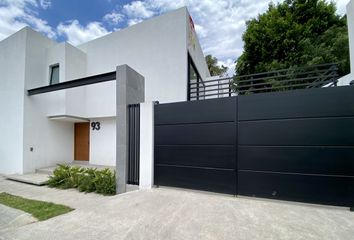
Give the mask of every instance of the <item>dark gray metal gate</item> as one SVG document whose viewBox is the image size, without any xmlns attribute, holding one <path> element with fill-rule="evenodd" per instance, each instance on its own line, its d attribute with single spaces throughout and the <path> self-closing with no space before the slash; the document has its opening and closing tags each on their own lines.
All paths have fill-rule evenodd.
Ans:
<svg viewBox="0 0 354 240">
<path fill-rule="evenodd" d="M 252 95 L 238 97 L 239 124 L 238 147 L 238 186 L 240 195 L 256 196 L 318 203 L 354 206 L 354 87 L 334 87 L 327 88 Z"/>
<path fill-rule="evenodd" d="M 298 90 L 294 91 L 246 95 L 228 98 L 156 105 L 155 110 L 155 184 L 206 190 L 241 195 L 346 206 L 354 206 L 354 87 L 334 87 L 329 88 Z"/>
<path fill-rule="evenodd" d="M 129 138 L 128 161 L 128 179 L 127 184 L 139 185 L 139 172 L 140 158 L 139 154 L 140 146 L 140 105 L 138 104 L 132 104 L 128 106 L 129 114 L 128 113 L 129 122 L 128 120 L 129 126 L 129 131 L 128 133 L 129 135 L 128 140 Z"/>
<path fill-rule="evenodd" d="M 155 105 L 155 184 L 160 185 L 165 185 L 206 190 L 225 193 L 236 194 L 236 103 L 235 98 L 222 98 L 224 99 L 197 101 Z"/>
</svg>

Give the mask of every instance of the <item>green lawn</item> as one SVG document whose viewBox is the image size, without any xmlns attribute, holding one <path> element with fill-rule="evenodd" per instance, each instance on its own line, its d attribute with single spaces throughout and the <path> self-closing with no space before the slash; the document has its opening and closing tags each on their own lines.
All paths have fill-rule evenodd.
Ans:
<svg viewBox="0 0 354 240">
<path fill-rule="evenodd" d="M 2 204 L 14 208 L 24 211 L 30 214 L 34 217 L 41 221 L 72 211 L 73 209 L 69 207 L 62 205 L 56 204 L 49 202 L 40 201 L 28 199 L 2 192 L 0 195 L 0 204 Z"/>
</svg>

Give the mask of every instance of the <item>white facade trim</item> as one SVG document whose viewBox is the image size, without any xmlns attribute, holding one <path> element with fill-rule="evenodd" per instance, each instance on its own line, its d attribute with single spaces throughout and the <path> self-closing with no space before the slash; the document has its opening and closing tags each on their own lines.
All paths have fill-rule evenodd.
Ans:
<svg viewBox="0 0 354 240">
<path fill-rule="evenodd" d="M 145 102 L 140 104 L 140 162 L 139 185 L 140 189 L 150 189 L 154 184 L 154 102 Z"/>
</svg>

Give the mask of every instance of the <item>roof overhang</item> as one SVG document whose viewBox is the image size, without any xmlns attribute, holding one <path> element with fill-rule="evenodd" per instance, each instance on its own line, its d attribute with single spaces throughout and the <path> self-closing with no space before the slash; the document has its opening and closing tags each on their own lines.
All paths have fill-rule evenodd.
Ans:
<svg viewBox="0 0 354 240">
<path fill-rule="evenodd" d="M 89 122 L 90 120 L 86 118 L 76 116 L 68 115 L 51 115 L 53 116 L 48 116 L 49 119 L 52 120 L 66 122 L 71 122 L 75 123 L 80 122 Z"/>
<path fill-rule="evenodd" d="M 116 71 L 112 71 L 114 72 L 110 72 L 102 74 L 87 77 L 68 81 L 41 87 L 31 89 L 27 90 L 29 96 L 34 95 L 50 92 L 67 89 L 82 86 L 99 83 L 109 81 L 116 80 Z"/>
</svg>

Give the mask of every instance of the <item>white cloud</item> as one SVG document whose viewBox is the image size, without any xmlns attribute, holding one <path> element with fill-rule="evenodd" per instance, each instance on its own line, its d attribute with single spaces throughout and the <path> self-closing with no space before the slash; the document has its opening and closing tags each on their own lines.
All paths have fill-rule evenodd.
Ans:
<svg viewBox="0 0 354 240">
<path fill-rule="evenodd" d="M 154 13 L 152 10 L 148 9 L 149 5 L 146 4 L 146 2 L 138 1 L 134 1 L 130 3 L 123 6 L 123 11 L 126 13 L 128 17 L 135 18 L 143 19 L 151 17 L 155 14 Z"/>
<path fill-rule="evenodd" d="M 235 72 L 235 64 L 234 59 L 230 58 L 229 58 L 225 60 L 219 60 L 218 63 L 219 66 L 223 66 L 221 65 L 228 67 L 227 75 L 232 77 Z"/>
<path fill-rule="evenodd" d="M 0 25 L 0 40 L 4 39 L 5 38 L 20 29 L 27 25 L 23 23 L 16 20 L 16 16 L 23 15 L 23 11 L 20 9 L 14 6 L 9 6 L 11 7 L 0 7 L 0 20 L 1 18 Z"/>
<path fill-rule="evenodd" d="M 130 26 L 134 25 L 143 21 L 143 19 L 135 18 L 131 19 L 129 19 L 127 23 L 128 25 L 129 26 Z"/>
<path fill-rule="evenodd" d="M 37 16 L 37 13 L 30 9 L 32 8 L 45 7 L 34 0 L 0 0 L 0 40 L 5 38 L 26 26 L 31 26 L 35 30 L 43 33 L 51 38 L 55 38 L 56 34 L 55 33 L 45 20 L 42 19 Z"/>
<path fill-rule="evenodd" d="M 246 21 L 255 17 L 266 10 L 270 0 L 173 0 L 136 0 L 122 6 L 111 12 L 104 15 L 101 22 L 92 22 L 83 27 L 77 20 L 61 23 L 54 29 L 43 19 L 39 18 L 36 9 L 40 8 L 45 9 L 51 7 L 51 0 L 0 0 L 0 40 L 1 40 L 25 26 L 30 26 L 36 30 L 41 32 L 54 39 L 57 34 L 66 37 L 71 44 L 76 45 L 104 35 L 110 32 L 104 27 L 103 23 L 109 23 L 114 30 L 119 29 L 124 21 L 129 26 L 133 25 L 151 17 L 185 6 L 187 6 L 195 24 L 195 28 L 197 33 L 205 55 L 211 54 L 219 59 L 221 63 L 231 68 L 235 67 L 233 63 L 243 51 L 242 35 L 246 28 L 245 25 Z M 337 12 L 342 15 L 345 13 L 345 7 L 349 0 L 336 0 L 337 8 Z M 276 3 L 283 0 L 271 0 Z"/>
<path fill-rule="evenodd" d="M 124 15 L 116 12 L 112 12 L 107 14 L 103 17 L 103 20 L 107 22 L 112 25 L 116 25 L 124 20 Z"/>
<path fill-rule="evenodd" d="M 50 38 L 54 38 L 56 37 L 56 33 L 52 30 L 51 26 L 48 25 L 47 21 L 41 19 L 33 16 L 31 15 L 27 15 L 23 17 L 24 20 L 31 25 L 34 29 L 35 30 L 44 33 Z"/>
<path fill-rule="evenodd" d="M 57 28 L 58 34 L 66 36 L 68 42 L 74 45 L 78 45 L 80 44 L 94 39 L 105 35 L 111 32 L 104 28 L 100 22 L 91 22 L 85 26 L 81 25 L 78 20 L 73 20 L 65 23 L 60 23 Z"/>
<path fill-rule="evenodd" d="M 346 6 L 349 2 L 349 0 L 337 0 L 335 1 L 337 8 L 337 13 L 341 15 L 347 14 L 346 13 Z"/>
<path fill-rule="evenodd" d="M 269 0 L 217 0 L 219 1 L 211 0 L 177 0 L 173 1 L 165 0 L 147 0 L 145 1 L 135 1 L 129 4 L 123 5 L 123 12 L 127 13 L 128 21 L 128 25 L 132 25 L 140 20 L 169 11 L 185 6 L 187 6 L 195 24 L 195 29 L 197 33 L 205 55 L 211 54 L 219 59 L 221 63 L 229 67 L 229 73 L 234 67 L 234 62 L 242 52 L 243 48 L 242 35 L 245 29 L 245 25 L 246 21 L 265 11 L 269 5 Z M 272 0 L 276 2 L 281 0 Z"/>
<path fill-rule="evenodd" d="M 198 36 L 202 38 L 203 38 L 207 37 L 208 33 L 208 30 L 203 27 L 203 26 L 196 24 L 194 24 L 195 28 L 195 30 Z"/>
<path fill-rule="evenodd" d="M 243 46 L 242 35 L 246 28 L 246 21 L 258 16 L 257 15 L 266 11 L 270 2 L 277 3 L 284 0 L 201 0 L 176 0 L 172 1 L 168 0 L 147 0 L 143 1 L 135 1 L 129 4 L 124 5 L 123 9 L 127 15 L 129 26 L 147 18 L 185 6 L 187 7 L 193 19 L 198 37 L 205 55 L 211 54 L 219 59 L 220 63 L 229 67 L 229 74 L 234 70 L 234 61 L 242 54 Z M 337 13 L 343 15 L 345 12 L 345 7 L 349 0 L 336 0 L 337 8 Z"/>
<path fill-rule="evenodd" d="M 39 2 L 40 6 L 44 9 L 46 9 L 50 7 L 51 7 L 51 0 L 39 0 Z"/>
</svg>

